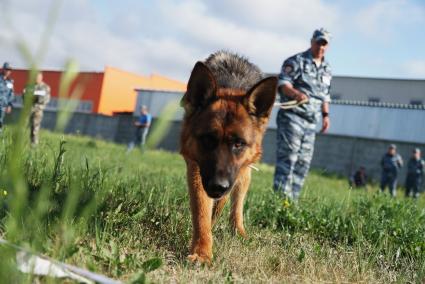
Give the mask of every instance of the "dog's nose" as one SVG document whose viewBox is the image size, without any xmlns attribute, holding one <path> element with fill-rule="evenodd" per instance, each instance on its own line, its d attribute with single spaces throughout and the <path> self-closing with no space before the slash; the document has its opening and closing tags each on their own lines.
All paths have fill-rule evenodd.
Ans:
<svg viewBox="0 0 425 284">
<path fill-rule="evenodd" d="M 217 186 L 218 187 L 228 189 L 230 185 L 230 183 L 228 179 L 220 178 L 216 178 L 213 183 L 213 185 Z"/>
<path fill-rule="evenodd" d="M 208 192 L 211 198 L 218 198 L 222 197 L 224 193 L 225 193 L 229 190 L 230 186 L 230 182 L 226 179 L 216 179 L 213 181 L 211 181 L 208 187 Z"/>
</svg>

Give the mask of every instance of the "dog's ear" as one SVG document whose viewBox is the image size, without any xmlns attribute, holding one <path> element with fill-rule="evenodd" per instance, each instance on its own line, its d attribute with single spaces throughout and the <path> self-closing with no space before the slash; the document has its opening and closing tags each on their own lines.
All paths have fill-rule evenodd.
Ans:
<svg viewBox="0 0 425 284">
<path fill-rule="evenodd" d="M 195 109 L 206 105 L 215 99 L 216 99 L 217 85 L 216 81 L 212 73 L 206 65 L 198 60 L 193 69 L 188 83 L 187 90 L 181 101 L 181 105 L 185 108 L 186 112 L 189 112 Z"/>
<path fill-rule="evenodd" d="M 275 101 L 277 84 L 277 77 L 268 77 L 263 79 L 256 84 L 247 92 L 246 99 L 246 103 L 249 113 L 258 117 L 267 117 L 270 115 L 273 105 Z"/>
</svg>

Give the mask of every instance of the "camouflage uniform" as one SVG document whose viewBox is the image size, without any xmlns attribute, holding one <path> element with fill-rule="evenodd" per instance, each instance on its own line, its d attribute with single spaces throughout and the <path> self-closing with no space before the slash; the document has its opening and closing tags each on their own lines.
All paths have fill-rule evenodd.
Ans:
<svg viewBox="0 0 425 284">
<path fill-rule="evenodd" d="M 291 198 L 296 199 L 299 197 L 300 193 L 305 177 L 308 172 L 313 153 L 314 147 L 316 125 L 320 119 L 321 110 L 323 102 L 330 102 L 330 84 L 332 76 L 329 63 L 324 58 L 320 66 L 316 66 L 313 60 L 312 54 L 310 48 L 306 51 L 295 55 L 284 61 L 279 77 L 279 86 L 288 83 L 292 84 L 294 88 L 304 93 L 309 98 L 309 102 L 289 110 L 280 109 L 277 116 L 277 158 L 274 179 L 274 190 L 282 193 Z M 291 99 L 280 93 L 280 101 L 285 102 Z"/>
<path fill-rule="evenodd" d="M 43 116 L 43 112 L 50 99 L 51 94 L 50 87 L 43 82 L 30 87 L 25 90 L 25 94 L 33 93 L 33 104 L 31 109 L 30 122 L 31 134 L 30 132 L 31 143 L 34 145 L 38 144 L 39 140 L 39 133 L 38 135 L 40 129 Z"/>
<path fill-rule="evenodd" d="M 424 172 L 425 161 L 422 159 L 417 159 L 412 157 L 409 161 L 407 167 L 408 167 L 407 172 L 406 182 L 405 184 L 406 190 L 405 194 L 408 198 L 412 193 L 414 198 L 418 198 L 419 196 L 420 190 L 422 183 Z"/>
<path fill-rule="evenodd" d="M 0 74 L 0 133 L 1 133 L 3 125 L 3 121 L 6 113 L 6 109 L 9 105 L 11 108 L 14 97 L 13 86 L 14 83 L 12 79 L 8 78 L 4 78 L 3 74 Z"/>
<path fill-rule="evenodd" d="M 387 185 L 392 196 L 395 197 L 396 193 L 397 182 L 397 178 L 399 170 L 403 165 L 403 160 L 399 154 L 392 155 L 387 152 L 383 157 L 381 161 L 382 172 L 380 188 L 383 193 Z"/>
</svg>

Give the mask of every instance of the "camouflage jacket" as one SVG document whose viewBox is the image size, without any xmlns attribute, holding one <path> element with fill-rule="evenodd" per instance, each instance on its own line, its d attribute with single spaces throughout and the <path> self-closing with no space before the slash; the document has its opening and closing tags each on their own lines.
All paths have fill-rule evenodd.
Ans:
<svg viewBox="0 0 425 284">
<path fill-rule="evenodd" d="M 0 75 L 0 107 L 12 106 L 12 103 L 14 99 L 14 93 L 13 88 L 14 82 L 11 78 L 5 79 L 3 75 Z"/>
<path fill-rule="evenodd" d="M 306 94 L 309 98 L 309 103 L 301 105 L 289 111 L 297 114 L 311 122 L 316 123 L 319 119 L 323 102 L 330 102 L 330 90 L 332 75 L 329 63 L 324 58 L 320 66 L 316 66 L 316 64 L 313 60 L 312 54 L 310 48 L 308 50 L 297 54 L 289 58 L 284 61 L 279 76 L 279 87 L 289 82 L 296 89 Z M 280 101 L 284 102 L 292 99 L 280 93 Z"/>
<path fill-rule="evenodd" d="M 51 91 L 49 86 L 43 82 L 42 83 L 33 85 L 27 86 L 24 91 L 24 94 L 30 94 L 30 92 L 33 96 L 33 106 L 38 107 L 42 109 L 44 109 L 47 104 L 49 103 L 51 95 Z"/>
</svg>

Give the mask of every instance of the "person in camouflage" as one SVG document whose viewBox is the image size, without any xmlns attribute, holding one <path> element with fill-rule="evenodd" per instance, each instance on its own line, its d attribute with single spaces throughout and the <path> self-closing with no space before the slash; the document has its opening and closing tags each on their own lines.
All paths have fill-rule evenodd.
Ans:
<svg viewBox="0 0 425 284">
<path fill-rule="evenodd" d="M 405 190 L 406 188 L 405 195 L 407 197 L 411 196 L 414 198 L 418 198 L 421 190 L 422 183 L 424 172 L 425 161 L 421 157 L 421 152 L 419 148 L 415 148 L 412 153 L 412 155 L 407 165 L 407 175 L 405 185 Z"/>
<path fill-rule="evenodd" d="M 25 95 L 29 94 L 33 94 L 33 100 L 30 117 L 30 139 L 33 146 L 37 145 L 39 142 L 39 132 L 41 124 L 43 117 L 43 113 L 46 106 L 49 103 L 51 94 L 50 88 L 43 80 L 43 73 L 39 72 L 36 78 L 36 83 L 27 87 L 24 91 Z"/>
<path fill-rule="evenodd" d="M 330 125 L 329 115 L 330 87 L 332 75 L 329 63 L 325 60 L 324 55 L 327 49 L 330 38 L 329 32 L 322 28 L 314 31 L 311 41 L 311 47 L 307 50 L 297 54 L 285 60 L 280 71 L 278 89 L 281 103 L 285 104 L 289 101 L 296 101 L 296 105 L 290 109 L 280 108 L 277 117 L 277 155 L 273 186 L 274 190 L 285 197 L 296 200 L 298 199 L 306 176 L 308 172 L 314 149 L 316 126 L 322 115 L 322 132 L 327 131 Z"/>
<path fill-rule="evenodd" d="M 385 153 L 381 160 L 382 173 L 381 178 L 381 185 L 380 183 L 381 192 L 384 192 L 388 185 L 391 196 L 394 197 L 396 196 L 397 178 L 399 170 L 403 166 L 403 162 L 402 157 L 398 154 L 396 149 L 396 145 L 392 144 L 388 148 L 387 153 Z"/>
<path fill-rule="evenodd" d="M 4 118 L 6 113 L 10 113 L 12 110 L 12 103 L 14 99 L 14 95 L 13 86 L 14 82 L 10 77 L 12 69 L 9 63 L 5 62 L 3 66 L 2 70 L 0 74 L 0 134 L 2 131 L 4 122 Z"/>
</svg>

